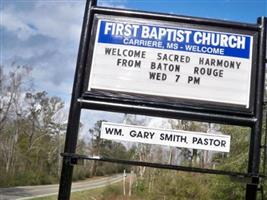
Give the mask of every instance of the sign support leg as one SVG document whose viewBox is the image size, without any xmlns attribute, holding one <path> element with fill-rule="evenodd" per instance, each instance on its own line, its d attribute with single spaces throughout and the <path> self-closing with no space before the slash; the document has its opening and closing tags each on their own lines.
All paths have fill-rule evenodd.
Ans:
<svg viewBox="0 0 267 200">
<path fill-rule="evenodd" d="M 253 177 L 252 179 L 252 183 L 248 183 L 246 187 L 246 200 L 256 200 L 258 188 L 259 181 L 259 177 Z"/>
<path fill-rule="evenodd" d="M 259 48 L 258 50 L 259 54 L 257 76 L 258 77 L 257 82 L 256 99 L 255 114 L 257 119 L 256 123 L 252 126 L 251 131 L 251 136 L 249 154 L 248 173 L 252 175 L 252 179 L 251 183 L 247 184 L 246 191 L 246 200 L 256 200 L 259 181 L 259 174 L 260 158 L 261 150 L 260 152 L 261 143 L 262 127 L 263 105 L 264 94 L 265 70 L 266 48 L 266 31 L 267 21 L 265 17 L 260 17 L 262 18 L 258 18 L 258 23 L 261 27 L 259 38 Z"/>
<path fill-rule="evenodd" d="M 69 115 L 66 136 L 65 144 L 64 153 L 75 153 L 76 149 L 80 120 L 81 108 L 78 99 L 81 95 L 83 90 L 82 85 L 83 85 L 84 67 L 86 64 L 88 51 L 88 47 L 87 43 L 89 42 L 92 23 L 92 18 L 91 7 L 97 4 L 97 0 L 87 0 L 86 4 L 82 30 L 78 56 L 76 69 L 73 87 L 72 96 Z M 59 189 L 58 200 L 69 200 L 70 198 L 73 169 L 73 165 L 72 165 L 69 157 L 63 157 L 62 169 L 61 174 L 60 185 Z"/>
</svg>

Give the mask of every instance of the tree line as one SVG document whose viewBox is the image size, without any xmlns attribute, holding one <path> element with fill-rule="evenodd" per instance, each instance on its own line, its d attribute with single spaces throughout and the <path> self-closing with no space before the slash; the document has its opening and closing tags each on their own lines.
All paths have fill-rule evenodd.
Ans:
<svg viewBox="0 0 267 200">
<path fill-rule="evenodd" d="M 30 76 L 32 69 L 27 66 L 14 64 L 11 68 L 4 68 L 4 66 L 0 66 L 0 164 L 0 186 L 4 187 L 20 185 L 30 185 L 56 183 L 59 181 L 61 169 L 61 158 L 60 153 L 63 152 L 66 128 L 66 114 L 64 110 L 65 106 L 63 100 L 55 96 L 51 96 L 45 91 L 34 91 L 34 83 Z M 122 144 L 109 141 L 102 141 L 99 137 L 99 128 L 102 123 L 98 122 L 93 129 L 88 130 L 88 134 L 91 134 L 91 140 L 87 141 L 81 138 L 78 140 L 77 149 L 77 153 L 84 154 L 89 154 L 118 155 L 123 158 L 129 157 L 132 150 L 127 150 Z M 75 168 L 73 180 L 79 180 L 98 175 L 104 175 L 112 173 L 117 173 L 125 168 L 120 165 L 113 165 L 104 163 L 90 162 L 86 162 Z M 84 126 L 81 122 L 80 127 Z"/>
<path fill-rule="evenodd" d="M 61 151 L 63 140 L 62 134 L 66 125 L 60 121 L 61 113 L 65 103 L 58 97 L 51 97 L 44 91 L 33 91 L 32 82 L 30 78 L 31 68 L 27 66 L 15 65 L 8 71 L 4 71 L 4 67 L 0 65 L 0 164 L 0 185 L 3 186 L 35 184 L 41 184 L 53 182 L 56 180 L 59 174 L 60 163 L 59 154 Z"/>
</svg>

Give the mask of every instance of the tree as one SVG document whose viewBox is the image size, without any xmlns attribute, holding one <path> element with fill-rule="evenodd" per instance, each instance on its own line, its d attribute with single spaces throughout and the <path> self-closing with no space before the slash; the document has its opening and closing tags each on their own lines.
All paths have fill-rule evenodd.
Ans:
<svg viewBox="0 0 267 200">
<path fill-rule="evenodd" d="M 150 160 L 152 151 L 152 145 L 148 144 L 146 144 L 138 143 L 134 149 L 135 150 L 134 154 L 132 158 L 141 162 L 147 162 Z M 124 119 L 124 123 L 127 124 L 134 125 L 145 126 L 150 120 L 151 119 L 142 117 L 138 118 L 137 115 L 133 115 L 125 114 Z M 137 168 L 137 172 L 142 179 L 144 175 L 147 168 L 146 166 L 138 166 Z"/>
<path fill-rule="evenodd" d="M 33 92 L 32 83 L 30 76 L 31 69 L 26 66 L 15 66 L 15 64 L 8 72 L 4 70 L 3 66 L 0 67 L 0 163 L 4 163 L 0 167 L 0 185 L 6 185 L 36 184 L 52 182 L 59 172 L 59 151 L 60 153 L 59 141 L 63 139 L 61 136 L 65 128 L 64 122 L 58 118 L 59 113 L 62 112 L 64 105 L 62 100 L 57 97 L 49 97 L 45 91 L 39 92 Z"/>
<path fill-rule="evenodd" d="M 29 156 L 34 153 L 38 158 L 39 154 L 44 154 L 46 162 L 44 166 L 48 168 L 51 175 L 55 175 L 56 174 L 59 179 L 60 167 L 60 147 L 61 135 L 66 128 L 66 123 L 63 118 L 59 116 L 62 111 L 64 104 L 60 98 L 56 97 L 48 97 L 46 92 L 44 90 L 43 92 L 29 93 L 31 92 L 26 93 L 25 98 L 26 105 L 27 115 L 26 115 L 30 131 L 23 134 L 27 139 L 27 146 L 25 154 Z M 49 143 L 43 146 L 38 146 L 43 142 L 47 141 Z M 57 170 L 54 170 L 55 163 L 57 163 Z M 32 160 L 29 160 L 29 165 L 32 165 Z"/>
<path fill-rule="evenodd" d="M 213 157 L 213 162 L 215 162 L 217 166 L 216 168 L 222 170 L 229 171 L 233 171 L 247 173 L 248 157 L 248 152 L 250 136 L 250 129 L 248 128 L 233 126 L 226 125 L 222 125 L 220 128 L 222 132 L 231 136 L 231 153 L 226 156 L 223 154 L 218 154 Z M 213 191 L 214 191 L 212 195 L 214 199 L 220 199 L 224 200 L 231 199 L 240 199 L 240 200 L 245 198 L 245 193 L 246 181 L 241 179 L 235 179 L 230 177 L 224 176 L 218 176 L 212 180 L 214 184 L 211 185 Z"/>
<path fill-rule="evenodd" d="M 18 65 L 17 67 L 13 66 L 9 73 L 6 73 L 3 68 L 3 66 L 0 66 L 0 132 L 4 127 L 5 123 L 9 120 L 15 119 L 16 115 L 20 115 L 20 100 L 23 87 L 23 82 L 28 78 L 27 74 L 30 73 L 31 69 L 30 68 L 26 66 L 22 66 Z"/>
<path fill-rule="evenodd" d="M 99 120 L 101 121 L 97 121 L 92 129 L 89 129 L 89 133 L 91 134 L 91 143 L 90 145 L 91 155 L 96 156 L 100 156 L 108 158 L 112 158 L 121 159 L 127 160 L 130 159 L 133 153 L 132 149 L 128 149 L 122 144 L 118 142 L 109 140 L 102 139 L 100 138 L 101 130 L 101 125 L 104 120 Z M 92 162 L 91 171 L 91 175 L 102 175 L 115 173 L 122 172 L 126 167 L 120 164 L 115 164 L 100 162 L 94 161 Z"/>
<path fill-rule="evenodd" d="M 14 63 L 9 73 L 5 72 L 3 66 L 0 66 L 0 150 L 2 154 L 1 158 L 3 159 L 3 163 L 5 163 L 5 173 L 9 173 L 11 168 L 14 166 L 15 158 L 15 148 L 18 138 L 19 131 L 18 124 L 21 119 L 22 111 L 21 101 L 23 89 L 24 82 L 30 77 L 27 76 L 31 69 L 27 66 L 16 65 Z"/>
</svg>

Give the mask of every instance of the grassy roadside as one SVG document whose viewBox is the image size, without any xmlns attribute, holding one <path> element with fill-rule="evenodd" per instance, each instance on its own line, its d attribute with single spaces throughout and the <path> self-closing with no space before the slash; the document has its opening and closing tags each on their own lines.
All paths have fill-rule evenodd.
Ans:
<svg viewBox="0 0 267 200">
<path fill-rule="evenodd" d="M 93 189 L 77 192 L 73 192 L 71 195 L 71 199 L 74 200 L 88 200 L 86 199 L 91 200 L 96 199 L 96 196 L 98 200 L 99 194 L 100 194 L 104 193 L 102 192 L 107 188 L 105 187 L 101 188 Z M 57 200 L 57 195 L 53 195 L 54 196 L 43 197 L 31 199 L 34 200 Z"/>
<path fill-rule="evenodd" d="M 71 200 L 116 200 L 140 200 L 132 196 L 131 198 L 123 195 L 123 185 L 122 187 L 123 182 L 122 181 L 105 187 L 100 188 L 87 190 L 78 192 L 73 192 L 71 195 Z M 37 198 L 31 199 L 34 200 L 57 200 L 57 195 L 53 195 L 53 196 Z M 128 187 L 126 187 L 126 191 L 128 194 Z M 127 183 L 126 186 L 128 185 Z"/>
</svg>

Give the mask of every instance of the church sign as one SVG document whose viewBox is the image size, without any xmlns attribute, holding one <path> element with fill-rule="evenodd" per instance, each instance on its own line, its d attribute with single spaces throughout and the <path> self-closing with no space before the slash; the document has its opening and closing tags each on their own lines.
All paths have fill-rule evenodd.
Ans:
<svg viewBox="0 0 267 200">
<path fill-rule="evenodd" d="M 253 36 L 249 34 L 241 33 L 225 28 L 220 30 L 212 28 L 198 28 L 192 25 L 148 20 L 138 20 L 134 18 L 107 16 L 100 15 L 95 18 L 94 27 L 95 34 L 94 43 L 94 48 L 88 87 L 88 91 L 97 90 L 111 91 L 129 93 L 133 95 L 143 95 L 165 98 L 165 102 L 169 99 L 183 99 L 232 106 L 237 106 L 242 109 L 248 109 L 250 106 L 252 70 Z"/>
</svg>

